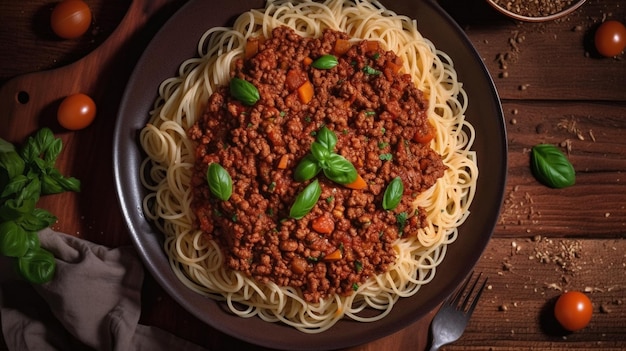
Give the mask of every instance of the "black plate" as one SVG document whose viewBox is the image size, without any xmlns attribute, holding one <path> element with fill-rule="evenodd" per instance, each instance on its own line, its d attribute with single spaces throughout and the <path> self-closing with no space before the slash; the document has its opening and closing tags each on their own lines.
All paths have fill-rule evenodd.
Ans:
<svg viewBox="0 0 626 351">
<path fill-rule="evenodd" d="M 225 333 L 249 342 L 272 348 L 310 350 L 343 348 L 365 343 L 397 331 L 422 317 L 438 305 L 464 278 L 472 269 L 489 241 L 497 220 L 502 202 L 507 168 L 507 150 L 505 126 L 499 98 L 492 79 L 472 45 L 458 25 L 432 0 L 408 0 L 386 1 L 388 9 L 417 19 L 421 33 L 452 58 L 459 77 L 469 97 L 467 118 L 477 130 L 473 148 L 477 153 L 480 174 L 477 189 L 470 216 L 460 229 L 458 240 L 448 248 L 448 252 L 433 281 L 422 288 L 415 296 L 400 300 L 389 315 L 380 321 L 369 323 L 341 321 L 328 331 L 318 334 L 305 334 L 284 325 L 265 322 L 258 318 L 245 319 L 229 314 L 217 303 L 186 288 L 171 271 L 166 255 L 162 248 L 163 236 L 150 225 L 142 213 L 142 199 L 146 193 L 139 180 L 139 167 L 144 156 L 138 141 L 139 131 L 146 122 L 160 83 L 165 79 L 176 74 L 178 67 L 185 59 L 197 56 L 196 49 L 200 36 L 210 27 L 231 25 L 237 15 L 252 8 L 264 8 L 263 0 L 234 1 L 230 0 L 203 1 L 193 0 L 188 3 L 171 18 L 156 35 L 140 59 L 129 81 L 120 108 L 114 136 L 114 166 L 117 190 L 121 207 L 135 245 L 146 267 L 167 292 L 181 305 L 204 322 Z"/>
</svg>

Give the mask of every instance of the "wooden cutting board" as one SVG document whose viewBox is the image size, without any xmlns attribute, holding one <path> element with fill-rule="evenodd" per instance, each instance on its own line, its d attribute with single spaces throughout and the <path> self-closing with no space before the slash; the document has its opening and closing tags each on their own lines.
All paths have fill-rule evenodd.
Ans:
<svg viewBox="0 0 626 351">
<path fill-rule="evenodd" d="M 59 221 L 51 227 L 56 230 L 88 239 L 101 244 L 116 246 L 131 243 L 119 210 L 113 179 L 112 141 L 117 112 L 125 86 L 134 66 L 146 45 L 159 28 L 185 1 L 151 0 L 136 0 L 129 4 L 118 4 L 114 6 L 128 6 L 128 10 L 119 24 L 106 40 L 81 59 L 66 66 L 50 70 L 24 74 L 6 82 L 0 89 L 0 137 L 20 146 L 29 136 L 42 127 L 48 127 L 63 140 L 64 149 L 58 159 L 57 166 L 64 175 L 73 176 L 82 181 L 81 193 L 67 193 L 43 197 L 37 205 L 57 215 Z M 93 98 L 97 107 L 97 114 L 94 123 L 85 129 L 78 131 L 68 131 L 59 126 L 56 117 L 57 108 L 64 97 L 77 92 L 85 93 Z M 20 42 L 18 46 L 36 45 L 36 43 Z"/>
</svg>

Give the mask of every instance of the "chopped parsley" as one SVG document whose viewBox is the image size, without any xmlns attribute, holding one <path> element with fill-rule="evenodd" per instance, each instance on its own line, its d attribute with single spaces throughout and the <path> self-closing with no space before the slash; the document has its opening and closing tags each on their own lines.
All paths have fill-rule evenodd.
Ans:
<svg viewBox="0 0 626 351">
<path fill-rule="evenodd" d="M 357 260 L 357 261 L 354 262 L 355 271 L 357 272 L 357 273 L 362 271 L 363 270 L 363 266 L 361 262 Z"/>
<path fill-rule="evenodd" d="M 393 159 L 393 155 L 390 153 L 379 154 L 379 159 L 385 161 L 389 161 Z"/>
<path fill-rule="evenodd" d="M 408 214 L 406 212 L 402 212 L 396 215 L 396 220 L 398 227 L 398 229 L 401 236 L 403 232 L 405 227 L 406 227 L 406 223 L 408 218 Z"/>
<path fill-rule="evenodd" d="M 381 73 L 381 71 L 375 69 L 368 65 L 363 68 L 363 72 L 369 75 L 380 75 Z"/>
</svg>

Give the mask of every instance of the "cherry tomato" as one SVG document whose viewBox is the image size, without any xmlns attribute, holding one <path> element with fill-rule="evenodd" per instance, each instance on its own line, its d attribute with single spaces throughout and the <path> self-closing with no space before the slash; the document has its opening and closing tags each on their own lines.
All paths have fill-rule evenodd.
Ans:
<svg viewBox="0 0 626 351">
<path fill-rule="evenodd" d="M 59 37 L 67 39 L 73 39 L 82 36 L 87 30 L 91 24 L 92 16 L 91 12 L 87 4 L 81 0 L 65 0 L 56 5 L 51 14 L 51 25 L 52 29 Z"/>
<path fill-rule="evenodd" d="M 81 93 L 77 93 L 66 97 L 61 103 L 57 112 L 57 118 L 60 125 L 69 130 L 77 130 L 85 128 L 93 122 L 96 114 L 96 106 L 93 100 L 88 96 Z"/>
<path fill-rule="evenodd" d="M 583 293 L 576 291 L 571 291 L 563 294 L 558 298 L 554 310 L 556 319 L 566 330 L 575 331 L 585 328 L 591 320 L 593 307 L 589 298 Z"/>
<path fill-rule="evenodd" d="M 595 33 L 594 40 L 597 51 L 602 55 L 608 57 L 612 57 L 620 54 L 626 47 L 626 27 L 621 22 L 614 20 L 608 20 L 601 24 Z"/>
</svg>

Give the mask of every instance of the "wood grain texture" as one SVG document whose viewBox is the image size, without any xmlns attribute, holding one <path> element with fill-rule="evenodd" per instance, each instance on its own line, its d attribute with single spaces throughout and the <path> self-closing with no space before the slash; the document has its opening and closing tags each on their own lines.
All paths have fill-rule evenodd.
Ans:
<svg viewBox="0 0 626 351">
<path fill-rule="evenodd" d="M 462 339 L 443 350 L 626 350 L 626 255 L 626 87 L 626 56 L 599 58 L 594 52 L 591 39 L 597 24 L 608 18 L 626 21 L 626 7 L 621 0 L 590 0 L 573 14 L 561 20 L 541 24 L 516 22 L 503 17 L 481 0 L 439 0 L 440 5 L 462 26 L 492 75 L 503 103 L 509 143 L 509 168 L 504 202 L 494 236 L 475 269 L 489 275 L 490 283 Z M 96 28 L 82 41 L 67 42 L 52 38 L 45 21 L 51 3 L 43 0 L 0 2 L 0 109 L 0 137 L 17 143 L 41 126 L 50 126 L 66 145 L 58 164 L 62 172 L 82 179 L 85 190 L 79 194 L 65 194 L 42 199 L 40 205 L 60 217 L 54 228 L 110 247 L 130 244 L 113 189 L 111 138 L 123 87 L 139 55 L 163 22 L 185 1 L 153 0 L 117 1 L 87 0 L 97 14 Z M 144 282 L 141 322 L 160 327 L 213 350 L 231 349 L 266 350 L 214 331 L 177 305 L 149 275 Z M 576 186 L 564 189 L 550 189 L 537 182 L 529 169 L 529 150 L 538 143 L 553 143 L 565 151 L 577 171 Z M 550 313 L 555 298 L 564 290 L 584 290 L 594 302 L 594 316 L 588 328 L 568 335 L 559 330 Z M 66 132 L 56 125 L 54 114 L 61 97 L 78 90 L 94 96 L 100 110 L 94 125 L 77 133 Z M 429 343 L 428 326 L 434 313 L 388 337 L 349 350 L 424 350 Z M 30 101 L 20 104 L 18 94 L 27 93 Z"/>
</svg>

